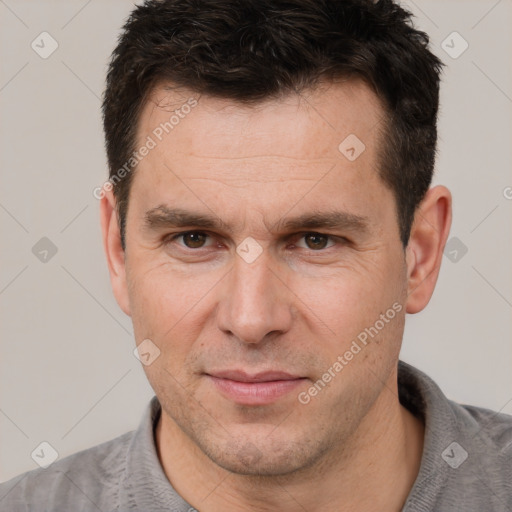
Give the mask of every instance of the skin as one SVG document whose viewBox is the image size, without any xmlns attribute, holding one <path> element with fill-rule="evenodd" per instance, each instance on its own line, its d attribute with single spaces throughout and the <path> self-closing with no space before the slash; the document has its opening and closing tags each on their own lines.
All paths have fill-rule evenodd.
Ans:
<svg viewBox="0 0 512 512">
<path fill-rule="evenodd" d="M 114 293 L 122 310 L 132 317 L 137 344 L 148 337 L 161 350 L 160 356 L 144 369 L 163 409 L 156 433 L 157 450 L 165 472 L 178 494 L 201 511 L 363 511 L 400 510 L 418 474 L 423 444 L 423 424 L 398 403 L 397 367 L 406 314 L 423 310 L 433 293 L 451 221 L 451 195 L 444 186 L 430 188 L 418 210 L 406 249 L 400 241 L 393 193 L 378 176 L 378 145 L 384 133 L 382 107 L 374 93 L 360 80 L 319 85 L 316 89 L 251 106 L 157 86 L 141 114 L 138 129 L 139 144 L 193 95 L 199 102 L 137 166 L 131 187 L 127 219 L 126 252 L 122 250 L 113 194 L 107 193 L 101 203 L 103 237 Z M 225 369 L 240 369 L 250 373 L 266 370 L 281 370 L 304 378 L 293 391 L 266 405 L 240 405 L 220 393 L 206 374 Z M 309 389 L 346 352 L 357 335 L 376 322 L 395 303 L 403 309 L 306 405 L 298 401 L 298 394 Z M 278 221 L 303 214 L 338 209 L 365 220 L 365 226 L 287 230 L 278 229 Z M 162 205 L 211 215 L 225 222 L 225 229 L 209 230 L 198 224 L 176 229 L 161 222 L 148 227 L 146 213 Z M 355 134 L 367 147 L 354 162 L 349 161 L 337 148 L 349 134 Z M 263 249 L 256 260 L 248 264 L 235 250 L 249 236 Z M 171 236 L 195 230 L 208 236 L 175 238 Z M 326 236 L 308 237 L 311 232 Z"/>
</svg>

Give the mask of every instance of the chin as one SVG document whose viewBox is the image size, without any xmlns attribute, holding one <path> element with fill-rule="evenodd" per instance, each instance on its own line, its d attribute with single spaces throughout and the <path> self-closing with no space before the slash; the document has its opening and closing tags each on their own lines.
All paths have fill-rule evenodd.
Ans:
<svg viewBox="0 0 512 512">
<path fill-rule="evenodd" d="M 229 472 L 240 475 L 266 477 L 287 476 L 313 466 L 329 448 L 322 449 L 319 442 L 315 443 L 311 438 L 307 441 L 298 439 L 296 441 L 290 440 L 289 436 L 285 438 L 274 438 L 267 436 L 260 438 L 250 437 L 245 434 L 238 437 L 234 437 L 223 443 L 214 443 L 207 440 L 198 440 L 199 445 L 204 453 L 216 464 Z"/>
</svg>

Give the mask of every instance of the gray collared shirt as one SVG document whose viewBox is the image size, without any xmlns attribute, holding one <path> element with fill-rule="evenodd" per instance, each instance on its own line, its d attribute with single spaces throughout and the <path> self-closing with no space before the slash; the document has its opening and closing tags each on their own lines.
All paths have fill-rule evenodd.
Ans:
<svg viewBox="0 0 512 512">
<path fill-rule="evenodd" d="M 402 512 L 456 512 L 512 512 L 512 416 L 480 408 L 459 405 L 447 399 L 435 383 L 423 373 L 404 362 L 400 362 L 398 376 L 400 402 L 425 422 L 425 439 L 420 471 Z M 57 461 L 46 469 L 33 470 L 0 485 L 0 510 L 12 512 L 116 511 L 163 512 L 192 512 L 196 510 L 182 499 L 173 488 L 164 473 L 158 458 L 154 438 L 154 430 L 161 411 L 159 401 L 154 397 L 150 402 L 138 429 L 107 442 Z"/>
</svg>

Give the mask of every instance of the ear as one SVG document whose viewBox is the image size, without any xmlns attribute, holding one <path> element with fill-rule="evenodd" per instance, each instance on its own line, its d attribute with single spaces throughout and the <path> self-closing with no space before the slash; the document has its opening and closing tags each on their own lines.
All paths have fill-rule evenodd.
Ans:
<svg viewBox="0 0 512 512">
<path fill-rule="evenodd" d="M 100 215 L 103 243 L 109 270 L 112 289 L 118 304 L 125 313 L 130 316 L 129 297 L 126 276 L 125 253 L 122 247 L 120 231 L 116 209 L 116 201 L 112 191 L 103 190 L 103 195 L 100 205 Z"/>
<path fill-rule="evenodd" d="M 406 252 L 406 257 L 408 277 L 408 286 L 406 306 L 406 313 L 416 313 L 424 309 L 430 300 L 436 284 L 441 264 L 444 249 L 450 229 L 452 216 L 451 210 L 452 200 L 450 191 L 445 186 L 437 186 L 429 189 L 416 212 Z"/>
</svg>

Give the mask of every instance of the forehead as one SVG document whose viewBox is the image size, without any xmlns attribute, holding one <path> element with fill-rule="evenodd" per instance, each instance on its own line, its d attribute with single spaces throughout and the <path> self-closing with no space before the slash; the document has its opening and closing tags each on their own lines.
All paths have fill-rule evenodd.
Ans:
<svg viewBox="0 0 512 512">
<path fill-rule="evenodd" d="M 378 176 L 378 151 L 385 123 L 384 111 L 377 96 L 362 81 L 348 80 L 343 82 L 324 84 L 313 89 L 250 105 L 223 98 L 214 98 L 182 89 L 171 89 L 163 85 L 154 89 L 141 113 L 137 134 L 137 146 L 141 147 L 151 138 L 153 147 L 138 165 L 132 186 L 138 185 L 138 193 L 147 200 L 148 209 L 173 200 L 182 201 L 185 196 L 195 195 L 203 205 L 228 191 L 235 202 L 243 199 L 246 205 L 269 207 L 279 194 L 289 202 L 304 196 L 301 203 L 316 208 L 319 197 L 345 202 L 352 213 L 366 215 L 361 200 L 361 194 L 370 202 L 377 200 L 380 188 L 386 188 Z"/>
<path fill-rule="evenodd" d="M 379 131 L 383 127 L 385 118 L 381 103 L 373 91 L 360 79 L 321 83 L 314 88 L 255 103 L 246 104 L 226 98 L 217 98 L 181 88 L 175 88 L 162 84 L 154 88 L 146 101 L 139 118 L 137 134 L 139 145 L 148 134 L 167 139 L 166 143 L 176 142 L 175 150 L 179 151 L 179 144 L 184 144 L 190 154 L 197 155 L 205 154 L 225 158 L 256 156 L 263 149 L 291 157 L 312 158 L 324 156 L 338 150 L 339 143 L 350 135 L 357 135 L 367 147 L 372 146 Z M 237 138 L 243 145 L 233 143 L 232 136 Z M 194 124 L 193 130 L 186 130 L 189 124 Z"/>
</svg>

